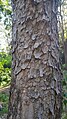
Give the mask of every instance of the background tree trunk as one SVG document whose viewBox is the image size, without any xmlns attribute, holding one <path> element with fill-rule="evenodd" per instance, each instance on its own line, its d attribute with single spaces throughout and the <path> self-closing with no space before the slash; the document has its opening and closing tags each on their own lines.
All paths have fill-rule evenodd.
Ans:
<svg viewBox="0 0 67 119">
<path fill-rule="evenodd" d="M 12 78 L 10 91 L 9 110 L 7 119 L 60 119 L 61 117 L 61 73 L 59 63 L 59 53 L 58 42 L 57 23 L 57 16 L 56 16 L 58 4 L 57 5 L 57 0 L 12 0 L 13 12 L 13 31 L 12 50 Z"/>
<path fill-rule="evenodd" d="M 64 54 L 65 58 L 66 70 L 67 68 L 67 38 L 66 41 L 64 43 Z"/>
</svg>

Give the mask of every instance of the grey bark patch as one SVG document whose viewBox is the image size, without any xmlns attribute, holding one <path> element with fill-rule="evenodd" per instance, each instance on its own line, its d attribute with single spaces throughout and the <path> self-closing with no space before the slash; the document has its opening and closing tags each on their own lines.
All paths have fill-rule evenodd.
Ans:
<svg viewBox="0 0 67 119">
<path fill-rule="evenodd" d="M 38 52 L 34 51 L 34 55 L 35 59 L 41 59 L 42 52 Z"/>
<path fill-rule="evenodd" d="M 43 104 L 40 104 L 38 111 L 38 119 L 43 119 L 43 114 L 44 108 Z"/>
<path fill-rule="evenodd" d="M 32 40 L 35 40 L 36 38 L 36 34 L 33 34 L 32 36 Z"/>
<path fill-rule="evenodd" d="M 29 94 L 31 99 L 38 99 L 40 94 L 39 93 L 39 92 L 32 90 L 34 91 L 30 91 Z"/>
<path fill-rule="evenodd" d="M 40 77 L 43 77 L 44 72 L 43 71 L 42 66 L 40 69 Z"/>
<path fill-rule="evenodd" d="M 25 63 L 21 65 L 21 69 L 26 69 L 28 65 L 28 63 Z"/>
<path fill-rule="evenodd" d="M 34 114 L 33 103 L 30 103 L 28 109 L 27 119 L 34 119 Z"/>
<path fill-rule="evenodd" d="M 45 45 L 42 49 L 42 50 L 44 54 L 48 52 L 48 47 L 46 46 Z"/>
<path fill-rule="evenodd" d="M 40 44 L 36 42 L 34 45 L 34 48 L 38 48 L 38 47 Z"/>
</svg>

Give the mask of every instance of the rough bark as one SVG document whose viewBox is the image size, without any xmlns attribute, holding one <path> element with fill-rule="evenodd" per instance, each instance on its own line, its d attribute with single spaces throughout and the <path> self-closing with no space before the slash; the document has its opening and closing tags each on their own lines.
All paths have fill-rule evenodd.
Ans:
<svg viewBox="0 0 67 119">
<path fill-rule="evenodd" d="M 57 31 L 57 19 L 56 15 L 57 9 L 57 0 L 13 0 L 12 4 L 13 8 L 13 31 L 12 50 L 12 78 L 10 91 L 9 110 L 7 119 L 60 119 L 61 117 L 61 76 L 59 56 L 58 34 Z"/>
<path fill-rule="evenodd" d="M 65 62 L 65 63 L 67 67 L 67 38 L 66 41 L 64 43 L 64 50 Z M 67 68 L 66 68 L 66 69 L 67 69 Z"/>
</svg>

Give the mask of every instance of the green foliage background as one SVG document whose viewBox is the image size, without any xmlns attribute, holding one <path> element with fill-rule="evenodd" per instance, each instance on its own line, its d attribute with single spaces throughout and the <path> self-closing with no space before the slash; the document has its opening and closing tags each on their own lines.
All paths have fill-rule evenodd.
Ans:
<svg viewBox="0 0 67 119">
<path fill-rule="evenodd" d="M 10 84 L 11 76 L 11 54 L 4 52 L 0 52 L 0 87 L 9 85 Z"/>
<path fill-rule="evenodd" d="M 12 23 L 11 15 L 12 13 L 11 0 L 0 0 L 0 20 L 3 20 L 4 22 L 5 28 L 8 30 L 10 30 Z"/>
<path fill-rule="evenodd" d="M 62 105 L 62 119 L 67 119 L 67 70 L 64 70 L 65 65 L 64 64 L 62 70 L 63 74 L 62 87 L 62 91 L 63 95 L 61 96 L 63 96 Z"/>
<path fill-rule="evenodd" d="M 9 96 L 8 95 L 4 93 L 0 93 L 0 102 L 2 102 L 2 106 L 3 106 L 2 110 L 0 110 L 0 116 L 6 113 L 8 113 L 8 104 Z"/>
</svg>

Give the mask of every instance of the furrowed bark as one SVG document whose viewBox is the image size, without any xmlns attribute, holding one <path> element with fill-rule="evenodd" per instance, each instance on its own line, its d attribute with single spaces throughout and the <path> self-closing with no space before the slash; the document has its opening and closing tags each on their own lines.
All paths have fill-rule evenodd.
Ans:
<svg viewBox="0 0 67 119">
<path fill-rule="evenodd" d="M 57 22 L 57 15 L 56 17 L 57 9 L 57 0 L 15 0 L 12 2 L 13 10 L 13 22 L 12 33 L 13 31 L 12 40 L 12 78 L 10 91 L 9 108 L 8 115 L 7 119 L 60 119 L 61 117 L 61 74 L 59 56 L 59 45 L 58 41 Z"/>
</svg>

